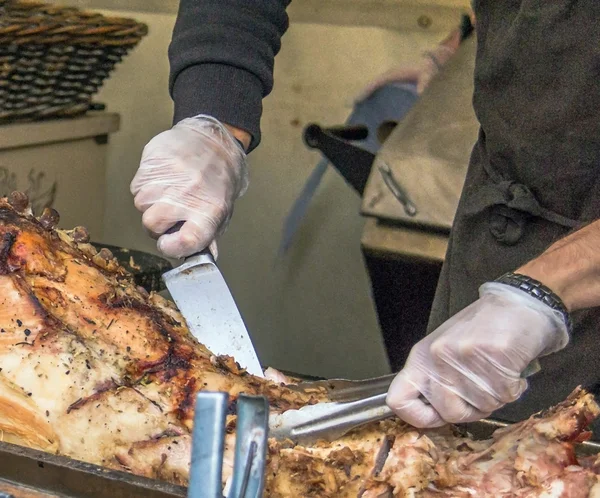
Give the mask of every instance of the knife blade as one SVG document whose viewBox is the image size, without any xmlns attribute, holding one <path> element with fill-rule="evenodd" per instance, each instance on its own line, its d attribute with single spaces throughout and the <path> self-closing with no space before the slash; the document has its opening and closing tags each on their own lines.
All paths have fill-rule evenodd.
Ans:
<svg viewBox="0 0 600 498">
<path fill-rule="evenodd" d="M 263 372 L 250 336 L 228 286 L 210 251 L 206 250 L 187 258 L 181 265 L 163 275 L 163 280 L 173 299 L 186 321 L 191 333 L 215 355 L 228 355 L 233 357 L 242 367 L 255 376 L 264 377 Z"/>
</svg>

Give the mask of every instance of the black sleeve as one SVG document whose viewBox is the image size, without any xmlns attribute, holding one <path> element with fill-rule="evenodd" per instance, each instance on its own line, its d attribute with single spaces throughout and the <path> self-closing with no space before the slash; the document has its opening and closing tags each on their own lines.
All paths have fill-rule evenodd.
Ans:
<svg viewBox="0 0 600 498">
<path fill-rule="evenodd" d="M 291 0 L 180 0 L 179 10 L 169 50 L 170 72 L 169 89 L 175 105 L 174 122 L 199 114 L 207 114 L 231 125 L 248 131 L 252 137 L 250 149 L 256 148 L 260 140 L 260 119 L 262 112 L 262 99 L 272 91 L 274 58 L 280 48 L 280 41 L 288 26 L 288 17 L 285 10 Z"/>
</svg>

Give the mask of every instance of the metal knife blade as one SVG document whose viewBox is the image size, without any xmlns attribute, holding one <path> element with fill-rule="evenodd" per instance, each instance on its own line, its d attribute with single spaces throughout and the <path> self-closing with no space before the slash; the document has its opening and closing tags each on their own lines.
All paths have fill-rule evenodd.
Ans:
<svg viewBox="0 0 600 498">
<path fill-rule="evenodd" d="M 183 264 L 163 275 L 163 280 L 177 306 L 184 317 L 192 334 L 213 353 L 217 355 L 230 355 L 244 368 L 250 373 L 260 377 L 264 375 L 250 336 L 231 293 L 210 251 L 205 250 L 186 259 Z"/>
</svg>

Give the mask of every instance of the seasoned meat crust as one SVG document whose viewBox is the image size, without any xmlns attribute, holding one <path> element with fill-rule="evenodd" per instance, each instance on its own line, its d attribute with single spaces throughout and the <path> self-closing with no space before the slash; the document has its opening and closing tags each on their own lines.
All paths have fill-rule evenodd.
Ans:
<svg viewBox="0 0 600 498">
<path fill-rule="evenodd" d="M 198 391 L 227 391 L 231 397 L 227 428 L 223 484 L 230 479 L 235 438 L 236 398 L 241 393 L 266 396 L 274 413 L 328 400 L 323 392 L 302 394 L 282 384 L 248 375 L 230 356 L 216 356 L 192 337 L 182 316 L 170 301 L 135 287 L 131 278 L 106 249 L 98 252 L 89 242 L 87 231 L 80 227 L 67 231 L 57 230 L 58 213 L 47 209 L 38 219 L 31 215 L 25 195 L 17 193 L 0 200 L 0 435 L 2 440 L 153 478 L 186 485 L 189 472 L 193 402 Z M 586 427 L 600 412 L 592 396 L 577 388 L 565 402 L 547 412 L 496 433 L 489 441 L 472 441 L 451 427 L 421 432 L 395 419 L 365 426 L 332 443 L 320 442 L 309 448 L 270 439 L 265 497 L 554 497 L 575 498 L 600 495 L 596 461 L 577 462 L 573 447 L 587 437 Z"/>
</svg>

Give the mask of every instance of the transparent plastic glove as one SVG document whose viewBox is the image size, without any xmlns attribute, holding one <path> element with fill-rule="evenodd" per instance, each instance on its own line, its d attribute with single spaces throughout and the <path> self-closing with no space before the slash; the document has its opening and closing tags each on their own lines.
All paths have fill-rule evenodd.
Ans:
<svg viewBox="0 0 600 498">
<path fill-rule="evenodd" d="M 154 238 L 158 238 L 157 247 L 166 256 L 176 258 L 186 257 L 211 245 L 211 250 L 216 253 L 216 237 L 223 233 L 231 217 L 235 200 L 244 193 L 248 185 L 246 154 L 222 123 L 209 116 L 198 116 L 182 120 L 170 129 L 154 137 L 144 148 L 139 168 L 130 186 L 136 208 L 143 213 L 142 222 L 144 226 Z M 178 232 L 170 234 L 164 233 L 179 221 L 185 222 Z"/>
<path fill-rule="evenodd" d="M 387 397 L 388 406 L 401 418 L 412 425 L 420 428 L 441 426 L 447 423 L 458 423 L 481 420 L 505 404 L 516 400 L 527 389 L 527 381 L 520 376 L 532 360 L 564 348 L 568 342 L 567 329 L 561 314 L 521 290 L 499 283 L 488 283 L 481 286 L 479 299 L 450 319 L 413 347 L 405 366 L 391 384 Z"/>
</svg>

